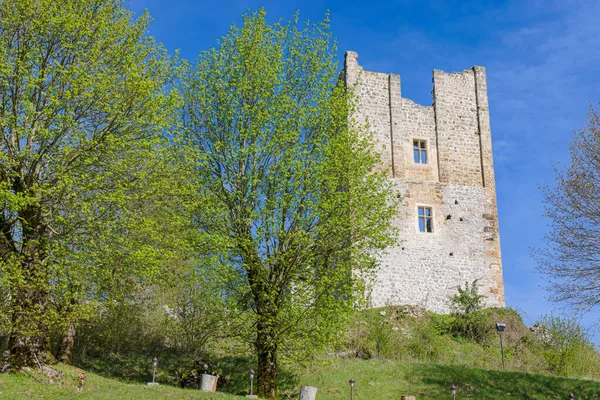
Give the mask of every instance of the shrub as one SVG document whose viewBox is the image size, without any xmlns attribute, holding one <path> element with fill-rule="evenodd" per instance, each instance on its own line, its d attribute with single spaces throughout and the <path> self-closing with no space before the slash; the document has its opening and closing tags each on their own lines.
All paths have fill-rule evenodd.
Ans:
<svg viewBox="0 0 600 400">
<path fill-rule="evenodd" d="M 414 322 L 409 336 L 404 340 L 404 346 L 411 357 L 421 362 L 436 362 L 443 351 L 444 344 L 442 335 L 444 334 L 444 325 L 438 323 L 442 320 L 438 318 L 417 318 Z"/>
<path fill-rule="evenodd" d="M 465 282 L 465 288 L 458 286 L 458 294 L 454 295 L 451 300 L 454 320 L 450 327 L 450 332 L 455 335 L 461 337 L 481 343 L 487 341 L 493 332 L 493 328 L 488 323 L 485 314 L 481 312 L 483 307 L 482 302 L 484 296 L 478 293 L 478 281 L 474 280 L 471 284 Z"/>
<path fill-rule="evenodd" d="M 470 286 L 468 282 L 465 283 L 465 288 L 458 286 L 458 293 L 452 297 L 451 302 L 454 311 L 463 314 L 473 314 L 483 308 L 482 301 L 485 296 L 478 294 L 478 280 L 473 280 Z"/>
<path fill-rule="evenodd" d="M 359 358 L 366 359 L 384 357 L 389 353 L 390 349 L 389 347 L 393 332 L 389 320 L 386 316 L 386 311 L 380 310 L 367 310 L 358 314 L 356 318 L 352 323 L 346 342 L 346 347 L 352 351 L 353 355 Z"/>
<path fill-rule="evenodd" d="M 192 368 L 184 369 L 180 369 L 178 372 L 178 386 L 185 388 L 200 389 L 202 380 L 202 375 L 205 374 L 218 376 L 220 375 L 219 371 L 214 363 L 210 361 L 196 360 Z M 221 386 L 223 383 L 221 378 L 221 380 Z"/>
<path fill-rule="evenodd" d="M 546 369 L 550 372 L 557 375 L 574 376 L 589 376 L 596 371 L 600 371 L 600 356 L 596 351 L 590 339 L 589 334 L 576 320 L 570 318 L 551 315 L 544 315 L 535 323 L 538 327 L 538 337 Z"/>
<path fill-rule="evenodd" d="M 412 307 L 406 306 L 402 307 L 388 307 L 384 309 L 366 310 L 360 313 L 347 336 L 346 347 L 354 356 L 365 359 L 377 358 L 425 362 L 436 362 L 444 349 L 444 335 L 450 316 L 439 316 L 431 313 L 419 312 L 415 316 Z"/>
</svg>

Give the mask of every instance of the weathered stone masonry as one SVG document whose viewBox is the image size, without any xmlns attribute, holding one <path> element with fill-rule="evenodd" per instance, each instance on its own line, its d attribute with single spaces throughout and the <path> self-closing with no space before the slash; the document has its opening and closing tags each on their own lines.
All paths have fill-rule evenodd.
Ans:
<svg viewBox="0 0 600 400">
<path fill-rule="evenodd" d="M 385 255 L 369 300 L 373 307 L 404 304 L 419 305 L 436 312 L 450 312 L 449 300 L 459 285 L 478 279 L 481 293 L 486 294 L 486 306 L 504 306 L 504 291 L 500 247 L 485 68 L 476 66 L 460 73 L 447 73 L 437 70 L 433 70 L 433 106 L 422 106 L 401 97 L 400 75 L 365 71 L 358 65 L 356 52 L 347 52 L 345 56 L 344 76 L 347 85 L 355 88 L 359 101 L 359 119 L 367 119 L 374 134 L 378 150 L 382 152 L 382 167 L 387 171 L 403 198 L 395 223 L 402 241 Z M 419 206 L 431 207 L 433 215 L 433 232 L 419 232 L 417 210 Z M 426 140 L 427 163 L 415 163 L 413 156 L 413 140 Z"/>
</svg>

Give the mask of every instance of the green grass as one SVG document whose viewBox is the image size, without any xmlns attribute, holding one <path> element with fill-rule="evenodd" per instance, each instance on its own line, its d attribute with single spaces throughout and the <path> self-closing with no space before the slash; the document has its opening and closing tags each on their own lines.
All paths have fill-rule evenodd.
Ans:
<svg viewBox="0 0 600 400">
<path fill-rule="evenodd" d="M 556 377 L 534 373 L 492 371 L 460 366 L 425 364 L 415 364 L 389 361 L 349 359 L 333 359 L 296 372 L 293 385 L 288 379 L 281 387 L 282 399 L 287 399 L 286 393 L 296 399 L 301 385 L 310 385 L 318 388 L 317 400 L 349 399 L 349 379 L 353 377 L 356 381 L 354 400 L 400 399 L 401 395 L 413 395 L 420 399 L 451 399 L 448 388 L 454 383 L 457 387 L 457 399 L 538 399 L 542 400 L 567 399 L 570 392 L 576 393 L 577 399 L 600 399 L 600 381 Z M 88 371 L 84 392 L 76 393 L 77 374 L 75 367 L 57 366 L 65 375 L 59 383 L 47 384 L 39 373 L 25 373 L 0 375 L 0 399 L 72 399 L 76 398 L 87 399 L 240 399 L 244 397 L 220 394 L 208 394 L 195 390 L 185 390 L 167 385 L 148 387 L 144 382 L 134 383 L 106 378 Z"/>
<path fill-rule="evenodd" d="M 457 398 L 485 399 L 538 399 L 542 400 L 557 399 L 568 399 L 569 393 L 573 392 L 577 399 L 600 399 L 600 382 L 588 380 L 556 377 L 533 373 L 492 371 L 460 366 L 425 364 L 413 364 L 389 361 L 369 360 L 349 360 L 337 359 L 328 364 L 305 371 L 299 381 L 300 385 L 308 385 L 318 387 L 318 400 L 349 399 L 349 379 L 354 378 L 356 382 L 354 399 L 400 399 L 402 395 L 414 395 L 418 399 L 451 399 L 449 388 L 454 383 L 457 387 Z"/>
<path fill-rule="evenodd" d="M 83 392 L 76 393 L 77 373 L 75 368 L 63 366 L 55 367 L 66 374 L 59 382 L 48 384 L 47 379 L 37 372 L 26 372 L 0 375 L 0 399 L 124 399 L 145 399 L 197 399 L 201 400 L 222 399 L 240 399 L 240 397 L 220 394 L 209 394 L 196 390 L 186 390 L 166 385 L 149 387 L 146 383 L 126 383 L 118 380 L 110 379 L 88 372 Z"/>
</svg>

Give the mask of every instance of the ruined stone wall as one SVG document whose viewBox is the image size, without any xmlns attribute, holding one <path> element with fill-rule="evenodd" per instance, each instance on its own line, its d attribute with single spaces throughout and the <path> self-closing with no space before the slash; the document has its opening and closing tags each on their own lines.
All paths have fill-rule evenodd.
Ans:
<svg viewBox="0 0 600 400">
<path fill-rule="evenodd" d="M 434 88 L 434 104 L 438 142 L 438 158 L 440 181 L 462 185 L 483 186 L 482 180 L 480 136 L 478 122 L 474 72 L 470 70 L 459 73 L 448 74 L 436 69 L 433 74 Z"/>
<path fill-rule="evenodd" d="M 436 70 L 433 74 L 433 106 L 421 106 L 401 96 L 400 75 L 366 72 L 359 66 L 356 53 L 347 51 L 344 72 L 346 84 L 356 90 L 359 102 L 358 121 L 367 120 L 383 158 L 381 168 L 387 171 L 403 198 L 394 223 L 399 232 L 401 241 L 384 256 L 370 298 L 372 307 L 406 304 L 419 305 L 436 312 L 450 312 L 449 300 L 459 286 L 477 279 L 488 306 L 504 305 L 504 295 L 493 166 L 485 69 L 479 66 L 460 73 L 446 73 Z M 419 206 L 431 207 L 433 214 L 433 232 L 419 232 L 417 210 Z M 423 164 L 414 163 L 412 141 L 416 139 L 426 140 L 428 162 Z"/>
</svg>

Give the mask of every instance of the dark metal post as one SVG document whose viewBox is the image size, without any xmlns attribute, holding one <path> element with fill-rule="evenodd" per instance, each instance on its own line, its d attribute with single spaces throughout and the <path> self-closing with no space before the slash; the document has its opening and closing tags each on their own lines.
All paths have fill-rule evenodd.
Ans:
<svg viewBox="0 0 600 400">
<path fill-rule="evenodd" d="M 503 339 L 502 341 L 503 334 L 504 333 L 500 332 L 500 339 L 501 351 L 502 363 L 503 371 L 505 371 L 505 361 L 503 347 Z"/>
<path fill-rule="evenodd" d="M 505 329 L 506 325 L 503 323 L 496 323 L 496 329 L 499 334 L 500 340 L 501 351 L 502 363 L 503 371 L 505 371 L 505 360 L 503 348 L 503 333 Z"/>
</svg>

